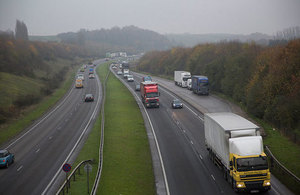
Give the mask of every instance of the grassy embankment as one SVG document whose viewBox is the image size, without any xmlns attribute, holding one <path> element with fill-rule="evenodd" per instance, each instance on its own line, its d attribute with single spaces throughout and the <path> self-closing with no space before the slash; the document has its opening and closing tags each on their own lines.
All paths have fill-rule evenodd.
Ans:
<svg viewBox="0 0 300 195">
<path fill-rule="evenodd" d="M 51 95 L 44 97 L 36 104 L 30 106 L 22 110 L 19 117 L 15 118 L 13 117 L 10 121 L 0 126 L 0 145 L 15 136 L 19 133 L 25 128 L 29 126 L 33 121 L 37 119 L 59 100 L 61 99 L 68 90 L 73 81 L 73 79 L 78 67 L 74 68 L 71 68 L 68 72 L 63 83 Z M 39 96 L 41 92 L 40 89 L 44 86 L 40 79 L 34 79 L 26 77 L 18 76 L 7 73 L 0 73 L 0 95 L 1 99 L 0 104 L 1 107 L 7 107 L 11 105 L 16 98 L 28 95 Z M 54 72 L 54 69 L 59 69 L 67 66 L 71 67 L 72 61 L 61 60 L 57 60 L 56 62 L 51 64 Z"/>
<path fill-rule="evenodd" d="M 100 184 L 98 190 L 98 194 L 155 194 L 154 176 L 153 173 L 151 156 L 147 137 L 142 116 L 133 97 L 124 85 L 116 78 L 111 73 L 107 82 L 106 91 L 105 114 L 105 122 L 104 160 Z M 92 158 L 96 159 L 95 164 L 98 164 L 98 152 L 100 136 L 100 129 L 101 123 L 99 117 L 85 145 L 73 166 L 84 160 Z M 86 173 L 83 173 L 80 178 L 76 177 L 76 182 L 71 184 L 71 194 L 82 194 L 87 192 Z M 103 84 L 108 67 L 109 66 L 100 66 L 97 71 Z M 97 169 L 94 164 L 93 170 L 90 179 L 91 189 Z"/>
</svg>

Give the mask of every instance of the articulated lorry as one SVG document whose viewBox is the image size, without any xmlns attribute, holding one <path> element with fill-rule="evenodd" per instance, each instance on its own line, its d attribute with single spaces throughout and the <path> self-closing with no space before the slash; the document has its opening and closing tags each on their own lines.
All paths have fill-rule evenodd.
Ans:
<svg viewBox="0 0 300 195">
<path fill-rule="evenodd" d="M 207 77 L 205 76 L 199 76 L 193 75 L 192 78 L 192 84 L 191 88 L 194 93 L 200 95 L 198 94 L 209 95 L 209 82 Z"/>
<path fill-rule="evenodd" d="M 146 108 L 151 107 L 159 107 L 159 99 L 158 84 L 155 82 L 149 81 L 145 81 L 147 82 L 141 82 L 140 87 L 141 97 L 142 101 L 144 104 Z"/>
<path fill-rule="evenodd" d="M 241 116 L 227 112 L 222 113 L 206 113 L 204 117 L 205 141 L 209 154 L 211 160 L 222 169 L 224 177 L 232 186 L 235 191 L 250 191 L 254 190 L 267 191 L 271 189 L 270 174 L 266 153 L 264 154 L 262 137 L 260 136 L 259 127 Z"/>
<path fill-rule="evenodd" d="M 186 71 L 174 71 L 174 79 L 175 85 L 177 85 L 183 87 L 187 87 L 187 80 L 191 78 L 191 73 Z"/>
</svg>

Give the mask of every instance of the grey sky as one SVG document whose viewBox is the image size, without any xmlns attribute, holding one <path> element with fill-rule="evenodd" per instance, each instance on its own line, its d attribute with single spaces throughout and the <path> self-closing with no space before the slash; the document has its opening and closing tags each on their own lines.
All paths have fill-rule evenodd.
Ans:
<svg viewBox="0 0 300 195">
<path fill-rule="evenodd" d="M 132 25 L 162 33 L 192 33 L 196 34 L 211 33 L 219 33 L 248 34 L 256 32 L 266 33 L 271 35 L 276 32 L 292 26 L 300 26 L 300 0 L 0 0 L 0 30 L 14 30 L 16 19 L 24 21 L 27 26 L 30 35 L 52 35 L 64 32 L 77 31 L 82 28 L 93 30 L 103 28 L 110 28 L 116 26 L 122 27 Z"/>
</svg>

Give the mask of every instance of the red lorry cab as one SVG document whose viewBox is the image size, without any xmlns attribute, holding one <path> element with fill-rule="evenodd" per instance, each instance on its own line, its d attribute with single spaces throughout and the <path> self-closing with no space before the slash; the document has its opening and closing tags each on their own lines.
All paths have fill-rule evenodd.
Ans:
<svg viewBox="0 0 300 195">
<path fill-rule="evenodd" d="M 144 82 L 141 82 L 140 88 L 142 101 L 147 108 L 150 107 L 159 107 L 159 99 L 158 84 L 155 82 L 148 81 Z"/>
</svg>

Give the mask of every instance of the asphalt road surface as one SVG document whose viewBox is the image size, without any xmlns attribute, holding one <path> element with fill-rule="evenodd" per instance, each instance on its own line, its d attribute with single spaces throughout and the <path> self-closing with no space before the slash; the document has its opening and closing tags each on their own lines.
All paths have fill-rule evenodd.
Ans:
<svg viewBox="0 0 300 195">
<path fill-rule="evenodd" d="M 92 79 L 88 79 L 88 68 L 85 73 L 84 89 L 77 89 L 73 86 L 63 99 L 57 103 L 54 107 L 38 120 L 30 127 L 25 130 L 17 137 L 13 140 L 1 146 L 1 148 L 7 148 L 11 152 L 15 154 L 15 162 L 8 169 L 0 168 L 0 194 L 28 194 L 32 195 L 37 194 L 54 194 L 61 184 L 65 176 L 61 169 L 63 164 L 67 162 L 72 164 L 77 154 L 88 134 L 92 126 L 99 111 L 101 98 L 102 98 L 100 82 L 98 78 Z M 84 102 L 83 98 L 86 93 L 93 93 L 95 97 L 95 102 Z"/>
<path fill-rule="evenodd" d="M 204 136 L 203 116 L 202 112 L 211 111 L 211 112 L 232 111 L 232 107 L 225 102 L 213 96 L 196 96 L 186 89 L 175 86 L 172 82 L 162 79 L 154 78 L 159 84 L 160 98 L 159 96 L 160 108 L 152 108 L 146 109 L 151 120 L 159 145 L 166 174 L 168 189 L 169 187 L 169 194 L 176 195 L 187 194 L 191 195 L 195 194 L 236 194 L 222 176 L 222 171 L 210 161 L 205 145 Z M 272 189 L 264 194 L 290 194 L 292 193 L 288 190 L 273 177 L 272 182 Z M 184 104 L 183 109 L 171 109 L 171 101 L 174 99 L 181 99 Z M 135 85 L 141 82 L 141 74 L 134 73 L 134 82 L 125 82 L 130 88 L 135 89 Z M 135 93 L 140 97 L 140 92 Z M 161 88 L 162 84 L 167 88 Z M 123 78 L 121 74 L 119 77 Z"/>
</svg>

